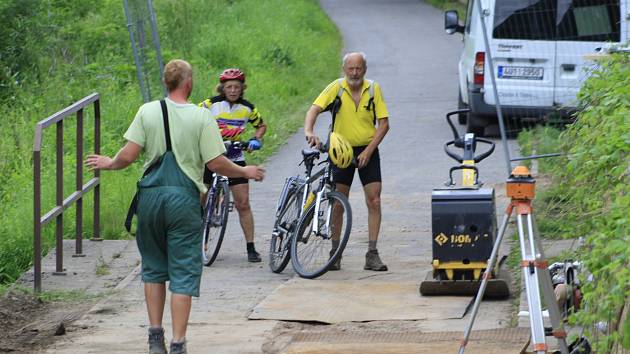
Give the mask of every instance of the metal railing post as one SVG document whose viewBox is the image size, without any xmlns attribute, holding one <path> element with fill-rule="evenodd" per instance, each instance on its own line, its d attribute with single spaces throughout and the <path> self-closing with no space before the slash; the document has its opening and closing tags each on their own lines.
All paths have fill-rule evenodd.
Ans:
<svg viewBox="0 0 630 354">
<path fill-rule="evenodd" d="M 56 206 L 59 208 L 63 208 L 63 120 L 61 120 L 56 123 L 56 199 Z M 56 217 L 56 227 L 55 231 L 56 247 L 56 269 L 53 275 L 65 275 L 63 267 L 63 213 L 59 213 Z"/>
<path fill-rule="evenodd" d="M 77 150 L 76 153 L 76 178 L 75 189 L 77 192 L 81 192 L 83 188 L 83 108 L 77 112 L 76 141 Z M 83 197 L 80 197 L 76 202 L 76 218 L 75 253 L 72 257 L 84 257 L 82 248 L 83 234 Z"/>
<path fill-rule="evenodd" d="M 98 170 L 94 170 L 94 178 L 99 180 L 99 182 L 94 188 L 94 197 L 93 202 L 94 206 L 93 225 L 93 235 L 91 239 L 93 241 L 102 241 L 100 234 L 100 170 L 96 169 Z M 94 116 L 95 120 L 94 122 L 95 126 L 94 131 L 94 153 L 100 156 L 100 143 L 101 131 L 100 108 L 100 100 L 94 101 Z"/>
<path fill-rule="evenodd" d="M 41 151 L 35 148 L 33 153 L 34 169 L 34 183 L 33 187 L 34 193 L 34 243 L 33 247 L 34 265 L 34 291 L 38 293 L 41 289 L 41 228 L 42 226 L 40 221 L 41 219 Z M 35 137 L 36 141 L 34 146 L 38 145 L 38 140 L 41 140 L 41 133 L 37 129 Z"/>
</svg>

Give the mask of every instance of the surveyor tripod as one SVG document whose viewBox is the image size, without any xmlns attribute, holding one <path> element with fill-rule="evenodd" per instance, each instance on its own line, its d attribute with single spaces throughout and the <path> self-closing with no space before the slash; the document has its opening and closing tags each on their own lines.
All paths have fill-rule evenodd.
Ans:
<svg viewBox="0 0 630 354">
<path fill-rule="evenodd" d="M 517 166 L 512 172 L 506 183 L 506 195 L 512 199 L 507 209 L 481 282 L 479 290 L 476 296 L 469 323 L 466 329 L 460 345 L 459 354 L 463 354 L 468 341 L 485 290 L 497 257 L 500 244 L 506 230 L 508 222 L 512 213 L 516 213 L 516 219 L 522 260 L 520 264 L 522 270 L 528 304 L 532 344 L 535 354 L 543 354 L 547 353 L 546 335 L 543 320 L 541 299 L 539 290 L 542 285 L 542 293 L 546 302 L 552 327 L 552 335 L 557 339 L 560 353 L 565 354 L 569 353 L 566 341 L 566 333 L 563 328 L 560 312 L 554 294 L 551 278 L 540 242 L 536 239 L 532 205 L 531 204 L 535 194 L 535 182 L 526 166 Z M 523 231 L 527 227 L 527 234 Z"/>
</svg>

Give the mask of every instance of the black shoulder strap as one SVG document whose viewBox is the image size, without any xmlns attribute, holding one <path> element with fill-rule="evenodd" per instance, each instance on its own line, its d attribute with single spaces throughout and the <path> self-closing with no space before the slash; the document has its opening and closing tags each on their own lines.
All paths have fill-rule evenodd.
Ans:
<svg viewBox="0 0 630 354">
<path fill-rule="evenodd" d="M 162 110 L 163 119 L 165 135 L 166 143 L 166 149 L 167 151 L 171 151 L 172 149 L 170 133 L 169 126 L 168 112 L 165 100 L 163 98 L 160 102 Z"/>
<path fill-rule="evenodd" d="M 167 151 L 172 151 L 168 118 L 168 112 L 165 100 L 160 100 L 162 111 L 164 127 L 165 134 L 166 146 Z M 133 198 L 129 208 L 127 214 L 124 225 L 127 231 L 131 233 L 131 229 L 133 217 L 137 212 L 138 202 L 138 192 L 136 192 Z M 155 169 L 159 164 L 159 160 L 155 162 L 144 171 L 142 178 L 146 177 L 149 173 Z"/>
<path fill-rule="evenodd" d="M 369 83 L 369 100 L 367 105 L 366 108 L 368 111 L 372 110 L 373 114 L 373 124 L 376 125 L 376 119 L 377 121 L 376 115 L 374 99 L 374 95 L 375 90 L 374 86 L 375 84 L 373 80 L 367 80 Z"/>
<path fill-rule="evenodd" d="M 340 109 L 342 101 L 341 98 L 343 94 L 344 90 L 343 85 L 343 78 L 341 78 L 337 80 L 339 87 L 338 93 L 333 102 L 329 106 L 332 108 L 330 109 L 332 116 L 332 126 L 331 131 L 334 131 L 335 122 L 336 120 L 336 116 Z"/>
</svg>

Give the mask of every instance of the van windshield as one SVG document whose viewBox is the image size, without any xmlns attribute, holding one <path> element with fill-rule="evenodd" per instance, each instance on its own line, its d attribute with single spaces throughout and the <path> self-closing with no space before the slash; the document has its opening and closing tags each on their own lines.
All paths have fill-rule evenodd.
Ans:
<svg viewBox="0 0 630 354">
<path fill-rule="evenodd" d="M 498 0 L 495 4 L 493 34 L 493 38 L 502 39 L 547 40 L 609 41 L 620 41 L 620 11 L 619 0 Z"/>
</svg>

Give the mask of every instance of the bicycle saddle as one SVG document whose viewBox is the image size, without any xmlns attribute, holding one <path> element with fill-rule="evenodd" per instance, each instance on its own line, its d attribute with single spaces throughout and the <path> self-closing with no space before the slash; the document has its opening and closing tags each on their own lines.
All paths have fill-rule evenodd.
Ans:
<svg viewBox="0 0 630 354">
<path fill-rule="evenodd" d="M 310 149 L 303 149 L 302 152 L 304 159 L 314 158 L 319 156 L 320 152 L 316 150 Z"/>
</svg>

